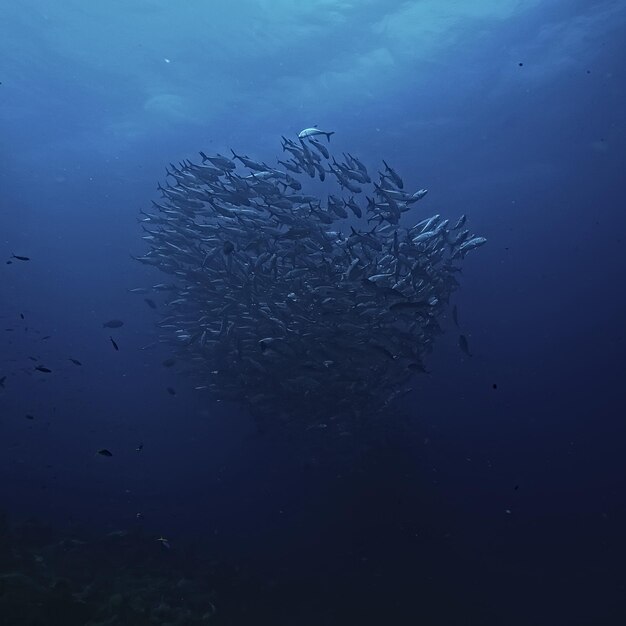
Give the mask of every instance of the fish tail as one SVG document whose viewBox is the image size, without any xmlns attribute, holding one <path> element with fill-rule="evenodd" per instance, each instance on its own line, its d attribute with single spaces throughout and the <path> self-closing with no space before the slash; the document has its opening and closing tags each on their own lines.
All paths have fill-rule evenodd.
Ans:
<svg viewBox="0 0 626 626">
<path fill-rule="evenodd" d="M 331 132 L 324 133 L 327 137 L 328 142 L 330 142 L 331 135 L 335 134 L 335 131 L 329 131 Z"/>
</svg>

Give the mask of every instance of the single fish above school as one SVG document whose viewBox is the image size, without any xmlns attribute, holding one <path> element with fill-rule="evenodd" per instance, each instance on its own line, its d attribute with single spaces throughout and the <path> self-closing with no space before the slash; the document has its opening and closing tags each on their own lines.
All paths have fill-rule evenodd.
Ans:
<svg viewBox="0 0 626 626">
<path fill-rule="evenodd" d="M 301 139 L 314 137 L 320 135 L 326 136 L 328 141 L 330 141 L 330 137 L 335 134 L 334 130 L 329 132 L 319 129 L 315 126 L 316 127 L 306 128 L 298 133 L 298 138 Z"/>
</svg>

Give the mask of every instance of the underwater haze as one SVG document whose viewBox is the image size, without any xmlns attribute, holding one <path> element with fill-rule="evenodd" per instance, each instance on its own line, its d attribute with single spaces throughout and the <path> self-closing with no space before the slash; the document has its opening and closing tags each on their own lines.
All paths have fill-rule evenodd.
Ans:
<svg viewBox="0 0 626 626">
<path fill-rule="evenodd" d="M 150 0 L 0 1 L 0 626 L 192 624 L 238 625 L 612 626 L 626 623 L 626 443 L 626 276 L 624 179 L 626 158 L 626 3 L 621 0 L 240 0 L 230 3 Z"/>
</svg>

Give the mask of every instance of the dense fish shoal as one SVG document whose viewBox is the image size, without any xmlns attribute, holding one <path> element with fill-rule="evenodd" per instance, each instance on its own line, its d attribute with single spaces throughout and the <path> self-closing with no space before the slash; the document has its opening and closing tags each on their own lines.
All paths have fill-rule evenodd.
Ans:
<svg viewBox="0 0 626 626">
<path fill-rule="evenodd" d="M 232 157 L 200 153 L 201 162 L 184 161 L 167 169 L 167 184 L 157 186 L 162 198 L 142 213 L 141 225 L 148 250 L 134 259 L 168 274 L 168 282 L 154 285 L 153 290 L 166 296 L 164 314 L 158 322 L 159 340 L 171 346 L 174 357 L 192 367 L 198 387 L 217 400 L 241 403 L 260 420 L 300 423 L 305 428 L 321 427 L 348 433 L 361 421 L 386 412 L 396 400 L 412 391 L 415 378 L 426 371 L 425 361 L 442 329 L 440 321 L 457 286 L 461 263 L 467 254 L 487 242 L 465 227 L 465 215 L 453 223 L 437 214 L 407 226 L 409 214 L 428 190 L 407 191 L 400 175 L 384 161 L 375 178 L 359 158 L 346 152 L 337 158 L 330 152 L 330 133 L 309 127 L 295 140 L 282 137 L 283 156 L 275 167 L 232 151 Z"/>
</svg>

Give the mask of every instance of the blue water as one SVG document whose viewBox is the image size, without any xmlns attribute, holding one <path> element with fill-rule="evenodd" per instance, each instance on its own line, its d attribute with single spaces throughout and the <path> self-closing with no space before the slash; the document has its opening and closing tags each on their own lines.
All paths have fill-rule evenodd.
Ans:
<svg viewBox="0 0 626 626">
<path fill-rule="evenodd" d="M 149 536 L 167 536 L 174 552 L 196 541 L 212 559 L 229 564 L 245 581 L 216 595 L 219 624 L 615 625 L 626 623 L 625 364 L 626 274 L 624 180 L 626 157 L 626 5 L 623 1 L 529 0 L 402 1 L 251 0 L 229 3 L 111 0 L 104 2 L 3 1 L 0 12 L 0 377 L 0 505 L 16 523 L 32 518 L 68 533 L 103 533 L 141 525 Z M 127 289 L 163 281 L 163 276 L 129 258 L 145 250 L 137 220 L 139 208 L 148 208 L 168 164 L 206 152 L 238 151 L 262 161 L 280 154 L 280 139 L 313 124 L 336 131 L 330 145 L 377 164 L 382 157 L 402 174 L 409 189 L 429 188 L 414 216 L 467 214 L 472 230 L 488 238 L 488 244 L 467 258 L 455 302 L 474 357 L 463 355 L 449 319 L 415 391 L 370 437 L 351 446 L 274 431 L 260 435 L 245 411 L 200 397 L 183 368 L 163 368 L 167 349 L 139 350 L 154 338 L 157 315 Z M 29 355 L 54 371 L 49 375 L 34 371 Z M 125 320 L 120 330 L 101 329 L 111 317 Z M 94 454 L 103 447 L 115 453 L 110 459 Z M 32 259 L 4 264 L 15 253 Z"/>
</svg>

